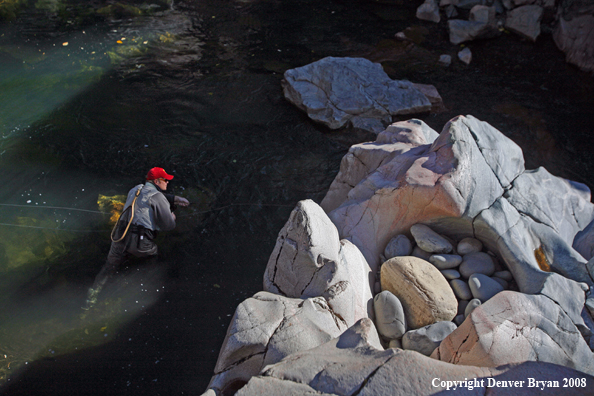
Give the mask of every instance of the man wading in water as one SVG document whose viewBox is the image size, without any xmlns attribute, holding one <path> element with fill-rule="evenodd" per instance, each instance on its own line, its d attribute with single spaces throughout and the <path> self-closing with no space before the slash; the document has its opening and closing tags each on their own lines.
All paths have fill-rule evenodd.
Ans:
<svg viewBox="0 0 594 396">
<path fill-rule="evenodd" d="M 156 260 L 158 248 L 154 241 L 158 231 L 170 231 L 176 227 L 176 217 L 173 211 L 176 205 L 184 207 L 189 205 L 189 201 L 181 197 L 165 193 L 169 182 L 175 176 L 167 174 L 163 168 L 155 167 L 148 172 L 145 183 L 136 186 L 129 191 L 124 209 L 112 232 L 112 242 L 106 263 L 96 278 L 93 286 L 89 289 L 86 304 L 83 309 L 88 310 L 96 303 L 98 295 L 110 276 L 116 273 L 121 264 L 125 262 L 131 255 L 152 260 Z"/>
</svg>

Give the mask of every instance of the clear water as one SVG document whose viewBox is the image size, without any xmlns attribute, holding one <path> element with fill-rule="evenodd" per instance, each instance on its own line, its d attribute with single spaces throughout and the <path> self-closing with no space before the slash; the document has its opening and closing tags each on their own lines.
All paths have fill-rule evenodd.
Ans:
<svg viewBox="0 0 594 396">
<path fill-rule="evenodd" d="M 470 44 L 475 58 L 469 67 L 456 62 L 446 70 L 435 63 L 441 53 L 455 54 L 459 48 L 448 44 L 443 27 L 414 20 L 414 8 L 366 1 L 183 1 L 170 4 L 127 3 L 138 7 L 144 15 L 129 18 L 132 9 L 111 10 L 105 17 L 94 12 L 106 4 L 80 2 L 55 0 L 24 10 L 16 20 L 0 22 L 0 363 L 0 391 L 9 395 L 119 394 L 130 391 L 151 395 L 202 394 L 208 383 L 229 321 L 238 303 L 261 289 L 262 276 L 277 234 L 297 201 L 308 198 L 321 201 L 349 145 L 369 137 L 350 131 L 333 132 L 314 124 L 283 98 L 280 84 L 283 71 L 328 56 L 363 56 L 382 63 L 391 77 L 436 85 L 448 110 L 419 116 L 438 130 L 456 114 L 470 114 L 493 124 L 523 147 L 529 169 L 542 165 L 554 173 L 592 185 L 592 160 L 587 148 L 593 121 L 592 78 L 565 63 L 548 35 L 534 45 L 510 36 Z M 170 186 L 177 195 L 187 196 L 194 204 L 178 211 L 178 229 L 160 236 L 160 262 L 153 267 L 131 261 L 102 294 L 97 307 L 81 317 L 86 292 L 104 262 L 109 247 L 110 209 L 98 206 L 98 197 L 126 194 L 154 166 L 161 166 L 176 176 Z M 394 33 L 415 24 L 415 46 L 393 40 Z"/>
</svg>

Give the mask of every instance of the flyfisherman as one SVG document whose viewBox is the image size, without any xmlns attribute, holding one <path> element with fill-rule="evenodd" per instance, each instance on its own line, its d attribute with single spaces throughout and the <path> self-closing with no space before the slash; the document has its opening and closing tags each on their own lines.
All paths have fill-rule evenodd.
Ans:
<svg viewBox="0 0 594 396">
<path fill-rule="evenodd" d="M 105 264 L 96 278 L 93 285 L 89 290 L 86 304 L 83 309 L 88 310 L 96 303 L 98 295 L 111 275 L 115 274 L 119 268 L 130 256 L 155 260 L 158 250 L 154 239 L 159 231 L 170 231 L 176 227 L 176 217 L 174 212 L 176 205 L 184 207 L 189 205 L 189 201 L 185 198 L 165 193 L 169 182 L 175 176 L 167 174 L 163 168 L 156 167 L 149 170 L 146 179 L 146 183 L 135 186 L 130 190 L 122 213 L 112 232 L 111 237 L 112 241 L 110 250 Z"/>
</svg>

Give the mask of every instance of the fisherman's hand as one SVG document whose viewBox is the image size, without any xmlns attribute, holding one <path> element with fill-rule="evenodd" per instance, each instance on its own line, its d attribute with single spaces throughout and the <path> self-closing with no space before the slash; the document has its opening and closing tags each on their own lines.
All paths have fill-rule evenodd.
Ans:
<svg viewBox="0 0 594 396">
<path fill-rule="evenodd" d="M 188 200 L 185 198 L 177 196 L 175 196 L 174 199 L 174 203 L 179 206 L 183 207 L 187 207 L 190 204 Z"/>
<path fill-rule="evenodd" d="M 171 212 L 173 213 L 171 213 L 174 221 L 176 220 L 176 216 L 175 213 Z"/>
</svg>

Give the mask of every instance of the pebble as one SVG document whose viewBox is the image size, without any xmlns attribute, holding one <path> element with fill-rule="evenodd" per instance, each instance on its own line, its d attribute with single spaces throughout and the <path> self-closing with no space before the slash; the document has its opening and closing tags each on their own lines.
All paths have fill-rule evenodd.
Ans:
<svg viewBox="0 0 594 396">
<path fill-rule="evenodd" d="M 456 279 L 460 278 L 461 275 L 460 274 L 457 270 L 451 269 L 445 269 L 447 270 L 442 270 L 441 272 L 444 277 L 449 280 Z"/>
<path fill-rule="evenodd" d="M 462 316 L 465 312 L 466 307 L 468 306 L 469 302 L 468 300 L 460 300 L 458 304 L 458 309 L 457 313 L 458 315 L 462 314 Z"/>
<path fill-rule="evenodd" d="M 504 289 L 499 283 L 487 276 L 479 273 L 475 273 L 470 276 L 469 280 L 469 284 L 473 297 L 479 299 L 482 303 L 486 301 Z"/>
<path fill-rule="evenodd" d="M 455 268 L 459 266 L 462 261 L 462 257 L 458 255 L 452 254 L 435 254 L 430 256 L 429 261 L 437 267 L 438 269 L 443 270 Z"/>
<path fill-rule="evenodd" d="M 390 339 L 389 346 L 387 347 L 391 348 L 396 349 L 402 349 L 402 344 L 400 339 L 392 339 L 391 341 Z"/>
<path fill-rule="evenodd" d="M 424 355 L 429 356 L 441 342 L 444 339 L 457 328 L 456 324 L 450 321 L 442 321 L 414 330 L 408 331 L 402 338 L 402 345 L 403 349 L 416 351 Z"/>
<path fill-rule="evenodd" d="M 473 295 L 467 283 L 462 280 L 458 279 L 450 280 L 450 284 L 457 298 L 461 300 L 468 300 L 472 299 Z"/>
<path fill-rule="evenodd" d="M 422 224 L 416 224 L 411 227 L 410 231 L 415 240 L 415 241 L 420 248 L 428 252 L 435 253 L 449 253 L 453 250 L 453 246 L 448 240 L 437 233 L 427 226 Z"/>
<path fill-rule="evenodd" d="M 494 276 L 490 278 L 494 280 L 497 282 L 505 289 L 509 288 L 508 287 L 508 282 L 503 279 Z"/>
<path fill-rule="evenodd" d="M 498 271 L 493 274 L 493 276 L 508 281 L 508 282 L 512 280 L 513 278 L 513 277 L 510 271 Z"/>
<path fill-rule="evenodd" d="M 464 63 L 468 65 L 471 61 L 472 59 L 472 55 L 471 50 L 467 47 L 459 52 L 458 53 L 458 58 Z"/>
<path fill-rule="evenodd" d="M 470 301 L 466 307 L 464 312 L 464 316 L 465 318 L 469 315 L 471 314 L 474 309 L 482 304 L 480 300 L 475 298 Z"/>
<path fill-rule="evenodd" d="M 465 318 L 466 317 L 462 314 L 458 315 L 454 318 L 454 323 L 458 326 L 459 326 L 464 322 Z"/>
<path fill-rule="evenodd" d="M 387 245 L 384 252 L 385 259 L 390 259 L 394 257 L 401 256 L 409 256 L 412 251 L 412 243 L 406 235 L 400 234 L 390 240 Z"/>
<path fill-rule="evenodd" d="M 482 252 L 476 252 L 465 255 L 461 264 L 459 268 L 459 271 L 464 278 L 469 278 L 473 274 L 477 273 L 482 274 L 489 276 L 493 275 L 495 271 L 495 267 L 493 261 L 490 256 L 486 253 Z"/>
<path fill-rule="evenodd" d="M 432 255 L 432 253 L 424 251 L 424 250 L 417 246 L 415 246 L 411 255 L 422 259 L 428 261 Z"/>
<path fill-rule="evenodd" d="M 457 248 L 457 252 L 461 255 L 465 255 L 471 253 L 479 252 L 482 250 L 483 246 L 482 242 L 476 238 L 468 237 L 463 239 L 458 243 Z"/>
<path fill-rule="evenodd" d="M 380 334 L 387 339 L 396 339 L 401 338 L 406 331 L 406 323 L 404 310 L 400 301 L 393 293 L 387 290 L 385 290 L 374 297 L 374 309 L 377 329 Z"/>
</svg>

